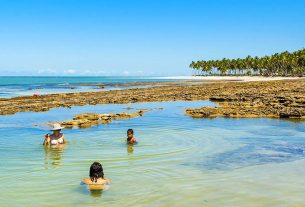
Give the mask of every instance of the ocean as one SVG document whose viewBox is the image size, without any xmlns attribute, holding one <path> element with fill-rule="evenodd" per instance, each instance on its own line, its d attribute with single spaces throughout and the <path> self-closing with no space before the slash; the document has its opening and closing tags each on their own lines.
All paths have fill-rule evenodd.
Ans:
<svg viewBox="0 0 305 207">
<path fill-rule="evenodd" d="M 84 92 L 91 92 L 105 90 L 113 90 L 131 88 L 135 88 L 146 87 L 144 86 L 132 86 L 110 87 L 102 88 L 98 86 L 91 85 L 87 86 L 82 84 L 120 84 L 125 83 L 148 82 L 161 82 L 180 81 L 183 79 L 167 79 L 163 77 L 150 77 L 144 76 L 142 77 L 138 76 L 134 77 L 130 76 L 110 76 L 100 77 L 92 76 L 94 77 L 83 76 L 79 77 L 73 76 L 63 76 L 59 77 L 49 76 L 0 76 L 0 98 L 7 98 L 21 96 L 30 96 L 34 94 L 39 94 L 39 95 L 59 93 Z"/>
<path fill-rule="evenodd" d="M 0 115 L 0 206 L 136 206 L 256 206 L 302 206 L 305 202 L 304 192 L 305 180 L 305 123 L 285 120 L 261 118 L 249 119 L 216 118 L 210 119 L 195 119 L 185 115 L 184 110 L 189 107 L 216 106 L 216 104 L 209 101 L 172 101 L 164 102 L 122 104 L 104 104 L 92 106 L 76 106 L 69 108 L 55 108 L 45 112 L 22 112 L 12 115 Z M 127 120 L 114 120 L 111 124 L 97 125 L 90 128 L 66 129 L 62 130 L 68 142 L 63 148 L 45 148 L 42 144 L 44 135 L 50 131 L 45 124 L 51 121 L 61 121 L 73 118 L 75 114 L 88 112 L 99 113 L 133 112 L 141 108 L 161 109 L 149 111 L 142 116 Z M 81 83 L 96 83 L 105 82 L 104 78 L 74 78 L 69 79 L 59 78 L 17 78 L 15 82 L 2 77 L 1 85 L 37 85 Z M 102 163 L 105 175 L 111 180 L 110 189 L 103 191 L 89 191 L 86 186 L 80 184 L 82 179 L 88 177 L 90 165 L 96 160 Z M 133 146 L 126 145 L 126 131 L 130 128 L 134 129 L 138 142 Z M 131 80 L 108 78 L 109 82 L 122 82 Z"/>
</svg>

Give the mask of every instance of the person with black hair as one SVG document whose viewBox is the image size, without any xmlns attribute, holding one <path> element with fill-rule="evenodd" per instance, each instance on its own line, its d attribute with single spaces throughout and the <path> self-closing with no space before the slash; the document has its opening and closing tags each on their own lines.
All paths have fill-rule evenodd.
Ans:
<svg viewBox="0 0 305 207">
<path fill-rule="evenodd" d="M 134 133 L 133 129 L 128 129 L 127 132 L 127 143 L 129 144 L 133 144 L 137 143 L 137 141 L 134 135 Z"/>
<path fill-rule="evenodd" d="M 109 179 L 107 179 L 104 175 L 103 169 L 102 165 L 98 162 L 95 162 L 91 165 L 88 178 L 83 179 L 83 183 L 88 184 L 89 189 L 92 190 L 101 190 L 105 189 L 105 186 L 110 183 Z"/>
</svg>

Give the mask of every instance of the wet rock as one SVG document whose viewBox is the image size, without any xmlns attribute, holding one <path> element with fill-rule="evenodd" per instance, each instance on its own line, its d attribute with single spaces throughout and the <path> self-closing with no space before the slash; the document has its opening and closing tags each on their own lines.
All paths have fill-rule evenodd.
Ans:
<svg viewBox="0 0 305 207">
<path fill-rule="evenodd" d="M 84 113 L 82 114 L 77 114 L 74 119 L 75 120 L 79 120 L 84 119 L 93 121 L 94 120 L 99 120 L 99 118 L 100 118 L 98 114 L 90 113 Z"/>
<path fill-rule="evenodd" d="M 120 104 L 136 102 L 172 101 L 179 100 L 204 100 L 209 99 L 219 104 L 218 109 L 205 109 L 199 113 L 196 109 L 193 113 L 187 113 L 191 116 L 196 117 L 213 117 L 217 116 L 234 117 L 250 117 L 254 116 L 261 117 L 284 117 L 304 119 L 305 97 L 305 79 L 298 79 L 296 80 L 290 80 L 258 82 L 221 82 L 205 84 L 200 83 L 191 85 L 173 85 L 134 89 L 129 89 L 110 91 L 88 92 L 59 94 L 41 95 L 37 97 L 28 96 L 24 97 L 6 98 L 0 98 L 0 114 L 2 115 L 28 111 L 47 111 L 52 108 L 59 107 L 69 107 L 77 105 L 80 106 L 90 104 L 94 105 L 99 104 L 120 103 Z M 109 120 L 110 118 L 98 118 L 92 114 L 82 118 L 94 121 Z M 120 117 L 128 118 L 130 116 L 124 114 Z M 111 116 L 111 119 L 115 118 Z"/>
<path fill-rule="evenodd" d="M 134 117 L 142 116 L 147 110 L 143 109 L 132 113 L 123 112 L 121 113 L 111 114 L 113 113 L 108 114 L 104 114 L 86 113 L 78 114 L 72 119 L 74 120 L 69 120 L 59 123 L 63 126 L 67 128 L 79 127 L 82 128 L 90 127 L 99 124 L 106 124 L 110 123 L 114 120 L 118 120 L 136 118 Z"/>
</svg>

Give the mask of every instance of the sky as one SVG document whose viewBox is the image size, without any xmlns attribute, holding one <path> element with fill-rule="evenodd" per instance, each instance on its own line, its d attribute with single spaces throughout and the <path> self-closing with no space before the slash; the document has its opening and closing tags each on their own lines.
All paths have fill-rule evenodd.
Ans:
<svg viewBox="0 0 305 207">
<path fill-rule="evenodd" d="M 192 71 L 189 67 L 190 61 L 206 59 L 241 58 L 250 55 L 262 56 L 287 50 L 294 51 L 305 47 L 305 0 L 300 0 L 0 0 L 0 72 L 1 76 L 10 75 L 78 75 L 101 76 L 118 75 L 141 76 L 191 75 Z"/>
</svg>

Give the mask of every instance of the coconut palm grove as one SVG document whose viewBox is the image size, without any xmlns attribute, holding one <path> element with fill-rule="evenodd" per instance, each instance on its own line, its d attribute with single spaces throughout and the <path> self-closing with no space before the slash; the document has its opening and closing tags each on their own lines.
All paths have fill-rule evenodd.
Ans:
<svg viewBox="0 0 305 207">
<path fill-rule="evenodd" d="M 193 61 L 189 66 L 195 70 L 196 75 L 251 75 L 274 76 L 305 76 L 305 49 L 301 49 L 291 53 L 287 51 L 280 53 L 276 53 L 272 55 L 268 56 L 260 57 L 254 56 L 256 57 L 247 56 L 246 58 L 228 59 L 225 58 L 221 60 L 207 60 Z"/>
</svg>

